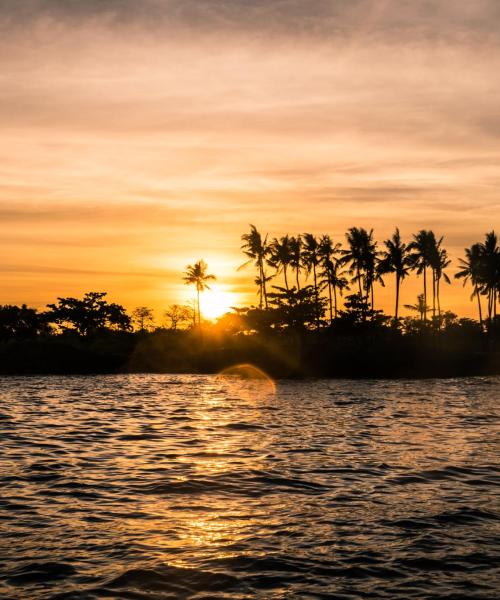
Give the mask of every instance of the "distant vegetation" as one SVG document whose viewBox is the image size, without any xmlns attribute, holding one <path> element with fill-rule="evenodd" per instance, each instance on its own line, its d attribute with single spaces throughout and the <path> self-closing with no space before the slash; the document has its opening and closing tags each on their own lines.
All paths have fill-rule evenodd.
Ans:
<svg viewBox="0 0 500 600">
<path fill-rule="evenodd" d="M 442 285 L 450 283 L 451 263 L 442 238 L 427 230 L 421 230 L 405 243 L 398 230 L 380 246 L 375 240 L 372 231 L 354 227 L 348 230 L 344 247 L 326 235 L 287 235 L 270 240 L 253 226 L 242 237 L 242 249 L 248 260 L 239 268 L 254 267 L 258 306 L 234 308 L 215 323 L 202 321 L 200 297 L 214 278 L 203 259 L 187 267 L 183 279 L 196 290 L 196 300 L 190 305 L 173 304 L 165 310 L 162 323 L 155 323 L 153 311 L 145 306 L 138 307 L 129 315 L 122 305 L 108 302 L 105 292 L 89 292 L 82 298 L 60 298 L 43 312 L 25 306 L 0 306 L 0 373 L 51 373 L 141 371 L 176 372 L 215 372 L 237 363 L 252 363 L 276 376 L 433 376 L 500 372 L 498 349 L 500 322 L 497 312 L 500 295 L 500 252 L 495 232 L 486 233 L 485 240 L 468 247 L 453 276 L 470 287 L 472 301 L 476 304 L 478 319 L 461 318 L 441 306 Z M 422 291 L 415 303 L 404 305 L 415 316 L 400 318 L 400 289 L 412 272 L 422 280 Z M 375 283 L 383 285 L 388 278 L 395 280 L 394 315 L 387 315 L 376 308 Z"/>
</svg>

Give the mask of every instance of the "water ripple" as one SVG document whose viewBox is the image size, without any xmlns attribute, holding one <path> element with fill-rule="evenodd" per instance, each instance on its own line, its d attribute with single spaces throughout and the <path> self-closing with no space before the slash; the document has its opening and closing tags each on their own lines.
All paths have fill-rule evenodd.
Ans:
<svg viewBox="0 0 500 600">
<path fill-rule="evenodd" d="M 278 382 L 275 390 L 262 382 L 205 376 L 125 375 L 121 376 L 0 378 L 0 597 L 8 599 L 157 599 L 330 598 L 340 600 L 379 599 L 497 599 L 500 586 L 500 509 L 499 378 L 419 381 L 326 381 Z"/>
</svg>

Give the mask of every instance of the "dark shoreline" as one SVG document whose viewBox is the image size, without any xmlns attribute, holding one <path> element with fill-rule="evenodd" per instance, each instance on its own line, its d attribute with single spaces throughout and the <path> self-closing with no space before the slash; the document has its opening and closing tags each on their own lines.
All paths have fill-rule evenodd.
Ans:
<svg viewBox="0 0 500 600">
<path fill-rule="evenodd" d="M 311 332 L 295 334 L 236 336 L 208 336 L 194 332 L 164 332 L 130 334 L 111 332 L 91 338 L 64 335 L 26 340 L 16 340 L 0 343 L 0 375 L 89 375 L 129 373 L 197 374 L 216 374 L 234 365 L 249 364 L 259 368 L 271 377 L 277 379 L 329 378 L 334 379 L 418 379 L 500 375 L 500 351 L 486 339 L 452 339 L 448 336 L 402 336 L 395 332 L 386 332 L 382 335 L 363 334 L 344 336 L 334 335 L 330 332 Z"/>
</svg>

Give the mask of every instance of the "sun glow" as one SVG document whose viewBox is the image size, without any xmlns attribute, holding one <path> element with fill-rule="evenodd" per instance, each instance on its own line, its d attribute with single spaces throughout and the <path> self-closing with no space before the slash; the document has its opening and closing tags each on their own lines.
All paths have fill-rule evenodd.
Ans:
<svg viewBox="0 0 500 600">
<path fill-rule="evenodd" d="M 231 310 L 231 308 L 237 304 L 237 294 L 213 286 L 211 289 L 204 292 L 201 299 L 201 315 L 207 319 L 216 319 Z"/>
</svg>

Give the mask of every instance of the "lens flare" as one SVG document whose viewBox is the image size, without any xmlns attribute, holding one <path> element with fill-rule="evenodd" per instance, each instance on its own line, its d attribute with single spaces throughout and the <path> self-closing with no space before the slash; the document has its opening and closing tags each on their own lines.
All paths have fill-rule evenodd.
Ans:
<svg viewBox="0 0 500 600">
<path fill-rule="evenodd" d="M 235 377 L 244 380 L 248 380 L 257 381 L 263 384 L 268 392 L 274 395 L 276 392 L 276 385 L 272 378 L 261 369 L 248 363 L 231 366 L 219 372 L 219 376 L 224 377 Z"/>
</svg>

